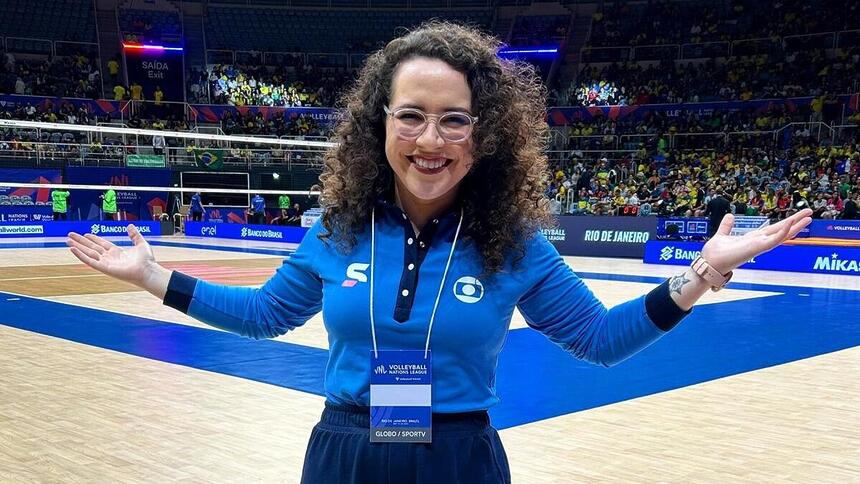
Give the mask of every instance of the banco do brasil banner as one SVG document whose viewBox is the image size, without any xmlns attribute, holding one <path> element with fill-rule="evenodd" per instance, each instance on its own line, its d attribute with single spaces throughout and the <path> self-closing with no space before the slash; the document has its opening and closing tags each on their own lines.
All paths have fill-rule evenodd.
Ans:
<svg viewBox="0 0 860 484">
<path fill-rule="evenodd" d="M 105 237 L 117 236 L 118 237 L 127 236 L 127 222 L 120 222 L 103 221 L 99 222 L 57 222 L 35 223 L 0 223 L 0 238 L 5 237 L 65 237 L 70 232 L 85 234 L 89 233 Z M 144 236 L 162 235 L 160 222 L 135 222 L 134 224 Z"/>
<path fill-rule="evenodd" d="M 770 251 L 755 257 L 740 267 L 744 269 L 750 269 L 850 275 L 860 275 L 860 248 L 848 247 L 793 245 L 781 245 Z M 704 244 L 700 242 L 658 241 L 650 241 L 646 245 L 644 263 L 687 266 L 700 254 Z"/>
<path fill-rule="evenodd" d="M 308 229 L 303 227 L 267 225 L 251 225 L 228 223 L 196 222 L 188 221 L 185 225 L 185 235 L 189 236 L 268 241 L 291 243 L 300 243 Z"/>
</svg>

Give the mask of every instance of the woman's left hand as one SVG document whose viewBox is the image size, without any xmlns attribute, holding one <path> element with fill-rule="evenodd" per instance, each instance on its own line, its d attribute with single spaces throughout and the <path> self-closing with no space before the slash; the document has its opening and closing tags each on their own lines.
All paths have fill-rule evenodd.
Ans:
<svg viewBox="0 0 860 484">
<path fill-rule="evenodd" d="M 751 231 L 742 236 L 733 236 L 729 235 L 734 224 L 734 215 L 728 214 L 724 217 L 717 232 L 705 245 L 702 250 L 702 256 L 708 263 L 722 274 L 726 274 L 758 255 L 768 251 L 794 237 L 811 222 L 812 209 L 805 209 L 777 223 Z"/>
</svg>

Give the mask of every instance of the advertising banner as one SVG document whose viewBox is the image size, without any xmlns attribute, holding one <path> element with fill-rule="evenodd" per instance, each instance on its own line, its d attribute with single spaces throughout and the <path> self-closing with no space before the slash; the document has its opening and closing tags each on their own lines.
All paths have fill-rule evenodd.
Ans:
<svg viewBox="0 0 860 484">
<path fill-rule="evenodd" d="M 5 222 L 41 222 L 53 220 L 53 213 L 51 205 L 40 205 L 22 206 L 2 205 L 0 208 L 0 223 Z"/>
<path fill-rule="evenodd" d="M 844 247 L 782 245 L 768 252 L 755 257 L 740 267 L 749 269 L 830 274 L 860 275 L 860 248 Z M 644 263 L 687 266 L 699 255 L 704 244 L 700 242 L 662 241 L 649 241 L 645 248 Z"/>
<path fill-rule="evenodd" d="M 65 237 L 70 232 L 85 234 L 90 233 L 104 237 L 113 236 L 127 236 L 127 222 L 115 222 L 106 221 L 102 222 L 61 222 L 39 223 L 0 223 L 0 237 Z M 162 235 L 160 222 L 137 222 L 134 224 L 144 236 Z"/>
<path fill-rule="evenodd" d="M 125 186 L 140 186 L 169 187 L 171 179 L 170 169 L 145 168 L 83 167 L 68 166 L 66 170 L 67 181 L 71 184 Z M 162 212 L 166 212 L 168 192 L 144 192 L 126 191 L 116 188 L 117 207 L 125 220 L 151 220 L 153 206 L 161 206 Z M 99 220 L 101 216 L 101 192 L 94 190 L 71 190 L 70 204 L 70 213 L 75 213 L 79 210 L 83 220 Z"/>
<path fill-rule="evenodd" d="M 290 243 L 300 243 L 308 229 L 303 227 L 285 226 L 251 225 L 227 223 L 197 222 L 188 221 L 185 225 L 185 235 L 188 236 L 267 241 Z"/>
<path fill-rule="evenodd" d="M 131 154 L 127 155 L 126 164 L 127 167 L 138 168 L 165 168 L 166 166 L 164 155 L 143 155 Z"/>
<path fill-rule="evenodd" d="M 720 101 L 696 103 L 670 104 L 659 104 L 624 106 L 564 107 L 552 108 L 548 110 L 547 121 L 552 126 L 560 126 L 574 124 L 580 120 L 585 121 L 602 118 L 616 120 L 620 119 L 641 120 L 651 113 L 659 112 L 666 117 L 681 117 L 691 114 L 709 116 L 716 112 L 746 110 L 751 109 L 755 112 L 765 112 L 774 108 L 779 108 L 787 112 L 792 113 L 811 104 L 813 97 L 801 97 L 785 99 L 772 99 L 741 101 Z M 839 103 L 849 109 L 853 104 L 854 96 L 838 96 Z"/>
<path fill-rule="evenodd" d="M 285 118 L 289 120 L 294 120 L 301 116 L 312 118 L 319 126 L 331 126 L 337 119 L 337 110 L 330 108 L 298 107 L 268 106 L 244 106 L 240 108 L 228 105 L 195 105 L 192 106 L 197 114 L 197 120 L 201 122 L 219 123 L 225 112 L 247 116 L 255 116 L 260 113 L 266 119 Z"/>
<path fill-rule="evenodd" d="M 227 223 L 242 224 L 246 223 L 246 213 L 247 207 L 230 207 L 220 206 L 216 207 L 208 206 L 204 206 L 205 211 L 202 221 L 214 223 Z M 266 213 L 268 221 L 280 216 L 280 210 L 276 209 L 267 209 Z"/>
<path fill-rule="evenodd" d="M 246 221 L 246 213 L 247 207 L 224 207 L 222 206 L 216 207 L 204 206 L 205 211 L 203 218 L 203 222 L 218 223 L 231 223 L 244 224 Z"/>
<path fill-rule="evenodd" d="M 51 205 L 51 190 L 47 188 L 15 188 L 2 186 L 2 182 L 19 183 L 36 183 L 43 184 L 62 183 L 61 171 L 46 169 L 0 169 L 0 205 Z"/>
<path fill-rule="evenodd" d="M 590 216 L 559 216 L 558 221 L 558 228 L 543 229 L 544 236 L 556 247 L 560 254 L 568 256 L 624 257 L 642 258 L 646 242 L 656 237 L 656 217 L 612 217 Z"/>
<path fill-rule="evenodd" d="M 69 104 L 77 108 L 83 107 L 88 113 L 94 116 L 99 116 L 120 117 L 121 106 L 119 101 L 105 100 L 103 99 L 97 100 L 77 98 L 68 98 L 37 96 L 11 95 L 0 95 L 0 109 L 10 111 L 20 106 L 32 105 L 43 111 L 48 111 L 59 112 L 60 108 L 65 104 Z"/>
<path fill-rule="evenodd" d="M 808 228 L 809 230 L 808 236 L 813 237 L 860 240 L 860 220 L 813 220 Z"/>
</svg>

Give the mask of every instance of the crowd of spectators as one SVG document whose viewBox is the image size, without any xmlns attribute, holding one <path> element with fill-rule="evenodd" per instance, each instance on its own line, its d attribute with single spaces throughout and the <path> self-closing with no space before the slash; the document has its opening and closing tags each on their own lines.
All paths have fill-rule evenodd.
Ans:
<svg viewBox="0 0 860 484">
<path fill-rule="evenodd" d="M 59 142 L 47 144 L 43 142 L 39 142 L 26 133 L 13 133 L 0 131 L 0 159 L 9 159 L 16 161 L 27 159 L 33 160 L 38 159 L 44 161 L 49 160 L 54 161 L 61 165 L 71 162 L 77 161 L 81 162 L 90 161 L 100 164 L 112 163 L 116 165 L 122 165 L 127 154 L 134 154 L 138 151 L 133 147 L 123 146 L 118 140 L 90 141 L 70 139 L 66 137 Z"/>
<path fill-rule="evenodd" d="M 697 50 L 700 61 L 677 60 L 678 48 L 648 48 L 652 57 L 635 55 L 638 62 L 633 62 L 626 50 L 586 50 L 585 64 L 575 82 L 554 92 L 554 99 L 558 105 L 603 106 L 783 98 L 821 95 L 826 92 L 845 94 L 860 91 L 860 49 L 858 45 L 860 22 L 860 4 L 851 0 L 778 0 L 774 2 L 755 2 L 751 0 L 732 0 L 725 2 L 686 2 L 674 0 L 651 0 L 640 4 L 621 2 L 603 5 L 593 17 L 587 48 L 683 45 L 685 55 Z M 730 52 L 728 43 L 745 39 L 761 39 L 751 42 L 733 44 Z M 664 61 L 641 61 L 664 57 Z"/>
<path fill-rule="evenodd" d="M 57 104 L 49 100 L 42 103 L 37 104 L 27 103 L 19 104 L 2 109 L 0 109 L 0 119 L 10 119 L 30 121 L 35 121 L 84 125 L 95 125 L 100 119 L 95 115 L 82 106 L 76 106 L 72 103 L 67 101 Z"/>
<path fill-rule="evenodd" d="M 807 106 L 801 106 L 777 103 L 757 109 L 685 111 L 649 110 L 640 115 L 617 119 L 598 117 L 573 122 L 568 126 L 553 128 L 558 134 L 553 140 L 551 150 L 637 149 L 640 143 L 650 143 L 650 149 L 661 149 L 660 140 L 666 145 L 670 137 L 675 137 L 675 147 L 707 147 L 718 148 L 728 142 L 743 147 L 768 147 L 784 145 L 795 134 L 797 130 L 786 130 L 781 136 L 774 136 L 773 132 L 792 123 L 803 123 L 818 119 L 835 98 L 824 96 Z M 860 121 L 860 116 L 854 115 L 846 119 L 847 122 Z M 705 133 L 716 133 L 714 137 L 700 136 Z M 805 125 L 799 125 L 797 129 L 810 129 Z M 729 134 L 730 140 L 724 135 Z"/>
<path fill-rule="evenodd" d="M 310 115 L 305 114 L 289 119 L 281 114 L 272 115 L 267 118 L 261 113 L 249 114 L 233 113 L 226 111 L 221 120 L 221 129 L 227 134 L 238 134 L 264 136 L 296 136 L 317 137 L 326 135 L 326 130 Z"/>
<path fill-rule="evenodd" d="M 197 74 L 190 84 L 189 89 L 192 96 L 199 99 L 204 96 L 200 80 L 205 75 L 208 83 L 209 96 L 213 104 L 226 104 L 238 106 L 252 106 L 325 107 L 333 106 L 337 95 L 353 78 L 353 72 L 345 69 L 322 69 L 299 61 L 294 65 L 282 65 L 275 67 L 259 65 L 216 65 L 208 66 L 204 74 Z"/>
<path fill-rule="evenodd" d="M 16 57 L 12 52 L 4 52 L 0 64 L 0 93 L 42 96 L 86 98 L 95 99 L 102 96 L 102 82 L 97 59 L 83 54 L 37 59 Z"/>
<path fill-rule="evenodd" d="M 806 142 L 787 150 L 777 150 L 737 148 L 718 150 L 685 151 L 671 150 L 664 154 L 643 152 L 616 160 L 601 159 L 591 163 L 581 159 L 573 159 L 555 164 L 547 192 L 553 201 L 552 208 L 555 213 L 619 215 L 703 216 L 709 199 L 719 195 L 731 201 L 732 213 L 743 215 L 764 215 L 776 220 L 784 218 L 800 208 L 811 207 L 815 218 L 857 218 L 856 202 L 860 201 L 860 153 L 856 142 L 839 147 Z M 846 214 L 846 201 L 854 199 L 853 211 Z"/>
<path fill-rule="evenodd" d="M 731 58 L 724 63 L 711 59 L 703 62 L 677 61 L 670 60 L 647 64 L 631 62 L 610 64 L 601 66 L 590 64 L 583 67 L 576 82 L 554 93 L 557 105 L 581 105 L 585 106 L 675 103 L 782 98 L 806 96 L 819 96 L 827 92 L 842 94 L 858 92 L 860 87 L 860 47 L 840 49 L 835 57 L 829 58 L 822 49 L 781 54 L 777 57 L 765 55 Z"/>
</svg>

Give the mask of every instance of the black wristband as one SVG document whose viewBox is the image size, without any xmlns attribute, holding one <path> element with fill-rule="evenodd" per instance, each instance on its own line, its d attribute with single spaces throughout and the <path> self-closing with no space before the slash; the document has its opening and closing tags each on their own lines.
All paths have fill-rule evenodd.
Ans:
<svg viewBox="0 0 860 484">
<path fill-rule="evenodd" d="M 658 328 L 664 331 L 668 331 L 675 327 L 684 317 L 688 315 L 691 311 L 684 311 L 671 299 L 669 284 L 669 279 L 649 292 L 646 296 L 645 300 L 646 312 L 650 318 Z"/>
<path fill-rule="evenodd" d="M 171 275 L 166 293 L 163 302 L 164 305 L 171 307 L 186 314 L 191 302 L 198 279 L 174 270 Z"/>
</svg>

